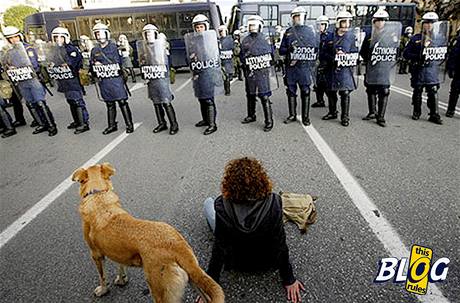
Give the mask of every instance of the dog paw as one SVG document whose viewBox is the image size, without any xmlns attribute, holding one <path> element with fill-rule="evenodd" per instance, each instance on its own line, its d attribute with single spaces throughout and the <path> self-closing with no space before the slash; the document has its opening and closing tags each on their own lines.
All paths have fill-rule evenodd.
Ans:
<svg viewBox="0 0 460 303">
<path fill-rule="evenodd" d="M 99 286 L 95 288 L 94 293 L 97 297 L 101 297 L 102 296 L 108 292 L 108 288 L 105 286 Z"/>
<path fill-rule="evenodd" d="M 127 275 L 117 275 L 115 280 L 114 283 L 115 285 L 119 286 L 123 286 L 127 284 L 128 280 L 128 279 Z"/>
</svg>

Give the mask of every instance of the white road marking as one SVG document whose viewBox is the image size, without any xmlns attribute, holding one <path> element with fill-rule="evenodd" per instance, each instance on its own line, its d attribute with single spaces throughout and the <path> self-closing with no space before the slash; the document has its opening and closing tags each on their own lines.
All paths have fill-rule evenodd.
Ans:
<svg viewBox="0 0 460 303">
<path fill-rule="evenodd" d="M 179 92 L 180 91 L 191 82 L 192 79 L 190 78 L 180 86 L 175 92 Z"/>
<path fill-rule="evenodd" d="M 406 248 L 397 232 L 387 219 L 384 218 L 382 211 L 380 211 L 357 181 L 322 137 L 312 125 L 306 126 L 300 123 L 338 179 L 363 217 L 368 223 L 375 235 L 384 246 L 390 256 L 398 258 L 408 258 L 410 255 L 410 251 Z M 430 292 L 423 296 L 416 296 L 422 303 L 448 303 L 449 301 L 435 284 L 430 283 L 428 289 Z M 378 218 L 375 214 L 375 211 L 381 214 Z M 297 120 L 301 121 L 301 116 L 299 115 Z"/>
<path fill-rule="evenodd" d="M 71 175 L 61 183 L 27 211 L 4 230 L 0 233 L 0 249 L 21 230 L 42 212 L 74 183 L 71 180 Z M 86 167 L 94 165 L 104 157 L 125 139 L 130 135 L 124 132 L 123 132 L 89 160 L 80 166 L 76 167 Z M 136 129 L 143 123 L 135 123 L 134 128 Z"/>
<path fill-rule="evenodd" d="M 131 92 L 135 91 L 142 88 L 146 87 L 146 84 L 143 82 L 139 83 L 137 83 L 133 86 L 130 89 Z"/>
</svg>

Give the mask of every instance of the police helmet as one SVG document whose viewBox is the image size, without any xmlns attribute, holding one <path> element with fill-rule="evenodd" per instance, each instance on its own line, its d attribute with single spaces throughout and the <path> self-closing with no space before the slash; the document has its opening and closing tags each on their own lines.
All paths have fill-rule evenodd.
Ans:
<svg viewBox="0 0 460 303">
<path fill-rule="evenodd" d="M 20 30 L 16 27 L 12 26 L 8 26 L 4 27 L 2 32 L 4 37 L 8 40 L 8 39 L 13 37 L 18 36 L 20 37 L 21 41 L 24 41 L 24 39 L 23 35 Z"/>
<path fill-rule="evenodd" d="M 60 42 L 56 41 L 56 38 L 61 37 L 63 37 L 66 44 L 69 44 L 70 42 L 70 34 L 67 28 L 61 27 L 58 27 L 54 28 L 51 34 L 52 36 L 52 41 L 57 43 L 60 44 Z"/>
<path fill-rule="evenodd" d="M 196 25 L 203 24 L 205 25 L 205 30 L 209 30 L 210 26 L 209 24 L 209 20 L 206 16 L 202 14 L 199 14 L 195 16 L 192 21 L 192 26 L 194 30 L 195 31 L 196 31 L 195 28 Z"/>
<path fill-rule="evenodd" d="M 253 15 L 249 17 L 247 23 L 248 31 L 251 33 L 263 32 L 262 31 L 264 23 L 263 18 L 257 15 Z"/>
<path fill-rule="evenodd" d="M 439 17 L 437 13 L 433 12 L 427 12 L 429 13 L 425 13 L 422 17 L 422 23 L 428 22 L 431 23 L 437 22 L 439 19 Z"/>
<path fill-rule="evenodd" d="M 413 28 L 410 26 L 409 26 L 405 28 L 405 34 L 412 34 L 413 32 Z"/>
<path fill-rule="evenodd" d="M 292 10 L 290 15 L 293 23 L 293 25 L 302 25 L 305 23 L 306 13 L 305 9 L 302 7 L 298 6 Z M 299 21 L 295 22 L 293 18 L 297 16 L 300 16 Z"/>
<path fill-rule="evenodd" d="M 346 21 L 347 20 L 351 22 L 351 21 L 353 18 L 352 14 L 350 12 L 346 11 L 341 11 L 337 14 L 336 19 L 336 25 L 335 23 L 336 28 L 340 28 L 340 25 L 342 21 Z"/>
<path fill-rule="evenodd" d="M 385 21 L 389 20 L 389 16 L 388 12 L 384 9 L 378 9 L 374 14 L 372 18 L 372 22 L 380 20 L 384 20 Z"/>
<path fill-rule="evenodd" d="M 143 30 L 143 37 L 147 42 L 152 43 L 159 38 L 159 33 L 158 29 L 155 25 L 151 24 L 148 24 L 144 26 L 142 32 Z"/>
<path fill-rule="evenodd" d="M 247 30 L 245 26 L 243 25 L 239 27 L 240 34 L 241 33 L 245 33 Z"/>
<path fill-rule="evenodd" d="M 94 38 L 100 42 L 103 43 L 109 40 L 110 38 L 110 31 L 107 25 L 101 23 L 97 23 L 93 28 L 92 30 L 93 32 Z M 99 33 L 99 37 L 98 38 L 97 33 Z"/>
<path fill-rule="evenodd" d="M 322 15 L 320 16 L 316 19 L 316 23 L 319 24 L 325 24 L 327 27 L 329 24 L 329 19 L 326 15 Z"/>
<path fill-rule="evenodd" d="M 224 25 L 222 25 L 218 27 L 218 30 L 220 37 L 224 37 L 227 36 L 228 30 L 226 26 Z"/>
</svg>

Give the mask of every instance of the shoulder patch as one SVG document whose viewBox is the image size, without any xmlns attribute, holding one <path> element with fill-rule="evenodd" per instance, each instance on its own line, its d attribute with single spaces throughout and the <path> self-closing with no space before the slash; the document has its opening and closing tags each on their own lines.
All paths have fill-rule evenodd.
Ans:
<svg viewBox="0 0 460 303">
<path fill-rule="evenodd" d="M 78 54 L 74 51 L 70 53 L 71 58 L 72 57 L 76 57 L 77 55 Z"/>
<path fill-rule="evenodd" d="M 29 57 L 34 57 L 34 52 L 30 50 L 27 52 Z"/>
</svg>

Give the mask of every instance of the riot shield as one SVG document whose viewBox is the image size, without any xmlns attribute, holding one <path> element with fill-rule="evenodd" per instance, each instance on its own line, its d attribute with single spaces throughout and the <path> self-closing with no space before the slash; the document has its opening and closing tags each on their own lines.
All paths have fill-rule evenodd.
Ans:
<svg viewBox="0 0 460 303">
<path fill-rule="evenodd" d="M 367 84 L 374 85 L 383 85 L 388 86 L 392 84 L 395 78 L 396 68 L 398 57 L 398 53 L 402 29 L 402 25 L 400 22 L 390 21 L 386 21 L 383 28 L 379 29 L 373 26 L 372 30 L 370 46 L 369 50 L 370 52 L 369 60 L 366 64 L 366 73 L 365 80 Z"/>
<path fill-rule="evenodd" d="M 234 46 L 234 42 L 231 36 L 226 36 L 226 37 L 220 39 L 220 56 L 222 68 L 224 72 L 228 75 L 232 75 L 234 74 L 233 53 Z"/>
<path fill-rule="evenodd" d="M 141 40 L 137 41 L 138 60 L 141 70 L 141 76 L 148 84 L 148 92 L 149 98 L 156 102 L 168 102 L 172 100 L 172 94 L 170 86 L 167 51 L 166 47 L 167 45 L 167 41 L 163 39 L 159 39 L 151 43 Z"/>
<path fill-rule="evenodd" d="M 64 46 L 58 46 L 53 43 L 48 43 L 45 48 L 46 60 L 46 68 L 50 78 L 56 80 L 60 80 L 73 79 L 75 76 L 72 71 L 68 64 L 69 60 L 67 52 Z"/>
<path fill-rule="evenodd" d="M 359 59 L 359 51 L 364 40 L 363 34 L 359 28 L 349 28 L 347 32 L 342 35 L 338 35 L 337 30 L 334 34 L 334 49 L 335 55 L 334 60 L 335 64 L 334 77 L 332 85 L 333 90 L 353 90 L 357 88 L 358 82 L 358 78 L 357 67 Z"/>
<path fill-rule="evenodd" d="M 309 83 L 316 83 L 316 77 L 315 68 L 317 60 L 319 56 L 319 48 L 320 38 L 319 34 L 316 30 L 314 23 L 308 23 L 304 25 L 292 27 L 288 34 L 292 36 L 291 50 L 289 56 L 288 65 L 291 66 L 301 65 L 305 68 L 306 77 L 310 78 Z"/>
<path fill-rule="evenodd" d="M 221 70 L 219 49 L 216 32 L 212 30 L 199 33 L 187 33 L 184 38 L 187 52 L 187 56 L 193 76 L 193 84 L 195 96 L 200 99 L 207 99 L 222 94 L 224 90 L 223 85 L 223 80 Z"/>
<path fill-rule="evenodd" d="M 11 82 L 17 83 L 38 78 L 24 46 L 22 42 L 18 43 L 5 45 L 2 51 L 2 55 L 0 57 L 1 63 L 6 72 L 7 75 Z"/>
<path fill-rule="evenodd" d="M 265 94 L 277 89 L 278 87 L 278 82 L 277 77 L 273 63 L 273 50 L 272 45 L 269 44 L 262 33 L 258 33 L 257 35 L 248 35 L 242 42 L 242 51 L 244 55 L 243 62 L 242 62 L 245 67 L 246 79 L 246 92 L 252 95 Z"/>
<path fill-rule="evenodd" d="M 444 82 L 445 78 L 445 62 L 447 61 L 447 57 L 449 33 L 449 21 L 439 21 L 432 24 L 432 29 L 428 31 L 422 31 L 422 51 L 423 67 L 424 71 L 419 75 L 422 77 L 421 82 L 425 84 L 436 84 Z"/>
</svg>

